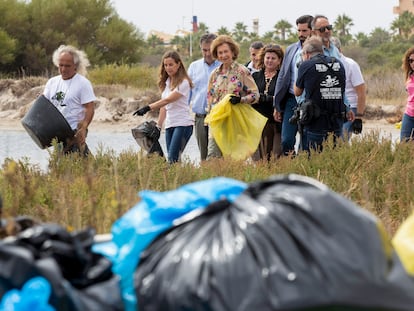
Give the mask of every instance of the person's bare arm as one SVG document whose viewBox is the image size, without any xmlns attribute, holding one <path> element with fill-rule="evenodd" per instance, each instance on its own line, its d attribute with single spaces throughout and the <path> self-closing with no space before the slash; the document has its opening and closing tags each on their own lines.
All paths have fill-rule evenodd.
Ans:
<svg viewBox="0 0 414 311">
<path fill-rule="evenodd" d="M 87 133 L 87 129 L 93 118 L 95 109 L 95 104 L 94 102 L 90 102 L 88 103 L 83 105 L 85 109 L 85 115 L 84 119 L 80 122 L 79 121 L 77 131 L 75 135 L 75 136 L 77 140 L 80 145 L 85 143 Z"/>
<path fill-rule="evenodd" d="M 295 96 L 299 96 L 302 95 L 303 91 L 304 90 L 296 86 L 296 83 L 294 86 L 294 94 Z"/>
<path fill-rule="evenodd" d="M 155 110 L 159 109 L 172 102 L 177 101 L 180 97 L 184 96 L 182 94 L 176 91 L 174 91 L 168 97 L 159 100 L 150 104 L 149 106 L 151 110 Z"/>
<path fill-rule="evenodd" d="M 358 97 L 357 108 L 357 115 L 363 115 L 365 111 L 366 105 L 366 86 L 364 83 L 354 87 Z"/>
<path fill-rule="evenodd" d="M 158 119 L 157 124 L 159 128 L 162 128 L 162 126 L 165 120 L 166 116 L 166 111 L 165 107 L 161 107 L 163 108 L 160 108 L 159 115 Z"/>
</svg>

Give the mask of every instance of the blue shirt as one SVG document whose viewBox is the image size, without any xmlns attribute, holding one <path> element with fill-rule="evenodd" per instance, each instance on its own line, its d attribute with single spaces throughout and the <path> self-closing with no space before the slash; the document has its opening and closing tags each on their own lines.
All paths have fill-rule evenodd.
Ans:
<svg viewBox="0 0 414 311">
<path fill-rule="evenodd" d="M 215 68 L 219 67 L 221 63 L 215 59 L 211 65 L 209 65 L 205 62 L 204 57 L 191 63 L 188 69 L 188 73 L 194 85 L 190 95 L 190 102 L 192 102 L 192 111 L 197 114 L 206 114 L 207 104 L 207 90 L 209 78 L 211 73 Z"/>
<path fill-rule="evenodd" d="M 323 49 L 324 55 L 328 56 L 329 57 L 334 57 L 339 60 L 340 58 L 340 54 L 338 49 L 331 41 L 328 49 L 325 45 L 323 45 Z"/>
<path fill-rule="evenodd" d="M 292 76 L 295 80 L 297 77 L 298 70 L 298 66 L 302 61 L 302 47 L 300 47 L 297 51 L 294 57 L 294 65 L 293 70 L 294 74 Z M 305 91 L 306 93 L 305 89 L 302 94 L 299 96 L 295 96 L 296 98 L 297 103 L 300 104 L 305 101 Z M 292 92 L 290 93 L 294 94 L 293 89 Z M 291 87 L 293 88 L 293 86 Z"/>
</svg>

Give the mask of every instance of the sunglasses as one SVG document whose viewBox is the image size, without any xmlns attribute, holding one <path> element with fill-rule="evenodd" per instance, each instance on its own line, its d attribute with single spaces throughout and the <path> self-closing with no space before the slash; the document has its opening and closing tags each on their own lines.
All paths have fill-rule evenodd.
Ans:
<svg viewBox="0 0 414 311">
<path fill-rule="evenodd" d="M 414 62 L 414 59 L 409 58 L 408 61 L 410 64 Z"/>
<path fill-rule="evenodd" d="M 321 27 L 319 29 L 315 29 L 313 30 L 317 30 L 321 32 L 322 33 L 326 31 L 327 30 L 332 30 L 333 28 L 333 26 L 332 25 L 329 25 Z"/>
</svg>

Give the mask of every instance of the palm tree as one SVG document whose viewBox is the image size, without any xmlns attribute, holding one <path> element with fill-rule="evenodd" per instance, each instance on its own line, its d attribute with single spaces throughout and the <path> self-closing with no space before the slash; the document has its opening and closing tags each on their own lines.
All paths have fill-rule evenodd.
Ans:
<svg viewBox="0 0 414 311">
<path fill-rule="evenodd" d="M 247 30 L 247 26 L 242 22 L 237 22 L 233 30 L 232 34 L 234 37 L 234 39 L 235 41 L 240 43 L 247 39 L 247 38 L 249 34 Z"/>
<path fill-rule="evenodd" d="M 231 34 L 229 30 L 226 27 L 222 26 L 217 30 L 218 35 L 229 35 Z"/>
<path fill-rule="evenodd" d="M 204 23 L 200 22 L 198 28 L 198 32 L 202 34 L 210 32 L 209 31 L 209 30 L 208 26 Z"/>
<path fill-rule="evenodd" d="M 290 34 L 293 26 L 287 20 L 281 19 L 281 20 L 277 22 L 274 26 L 274 28 L 277 34 L 280 35 L 280 39 L 283 41 L 285 41 L 288 34 Z"/>
<path fill-rule="evenodd" d="M 267 42 L 273 42 L 274 38 L 274 33 L 273 31 L 269 31 L 265 33 L 262 37 L 262 41 Z"/>
<path fill-rule="evenodd" d="M 352 39 L 352 35 L 350 33 L 350 27 L 354 26 L 352 19 L 343 13 L 342 15 L 338 15 L 334 23 L 334 27 L 337 33 L 338 38 L 340 39 L 343 45 L 347 45 L 348 42 Z"/>
<path fill-rule="evenodd" d="M 345 37 L 348 35 L 350 35 L 350 27 L 354 26 L 353 20 L 351 18 L 344 14 L 340 15 L 339 14 L 334 23 L 334 27 L 338 34 L 337 34 L 340 38 Z"/>
<path fill-rule="evenodd" d="M 413 31 L 414 19 L 414 14 L 408 11 L 405 11 L 397 17 L 392 23 L 390 28 L 394 31 L 398 31 L 398 34 L 403 37 L 407 39 Z"/>
<path fill-rule="evenodd" d="M 155 48 L 156 46 L 164 44 L 164 42 L 161 38 L 154 34 L 153 34 L 147 38 L 147 43 L 150 47 Z"/>
</svg>

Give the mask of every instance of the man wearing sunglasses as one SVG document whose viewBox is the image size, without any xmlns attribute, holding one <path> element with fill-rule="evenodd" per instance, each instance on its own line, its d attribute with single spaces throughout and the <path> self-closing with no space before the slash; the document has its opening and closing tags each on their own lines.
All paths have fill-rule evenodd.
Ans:
<svg viewBox="0 0 414 311">
<path fill-rule="evenodd" d="M 323 43 L 320 37 L 316 36 L 312 36 L 304 42 L 302 50 L 303 63 L 299 66 L 297 78 L 295 85 L 295 95 L 300 96 L 305 90 L 306 105 L 309 109 L 302 111 L 302 115 L 308 115 L 308 118 L 300 120 L 304 126 L 305 143 L 304 150 L 314 149 L 318 151 L 322 151 L 323 143 L 332 133 L 335 140 L 341 137 L 343 124 L 345 117 L 350 121 L 354 121 L 354 114 L 345 104 L 344 100 L 346 81 L 345 66 L 336 58 L 327 56 L 323 54 Z"/>
<path fill-rule="evenodd" d="M 331 41 L 333 26 L 329 22 L 328 17 L 321 15 L 316 15 L 312 22 L 312 34 L 321 38 L 323 43 L 323 51 L 326 56 L 334 57 L 338 59 L 340 58 L 340 54 L 338 49 L 336 47 Z"/>
</svg>

